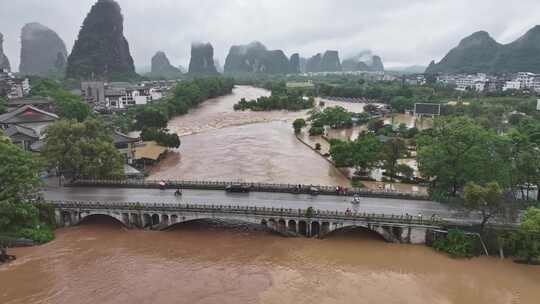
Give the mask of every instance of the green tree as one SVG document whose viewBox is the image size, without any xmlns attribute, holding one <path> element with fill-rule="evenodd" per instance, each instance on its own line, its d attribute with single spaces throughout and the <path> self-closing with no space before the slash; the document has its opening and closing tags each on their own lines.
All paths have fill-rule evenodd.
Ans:
<svg viewBox="0 0 540 304">
<path fill-rule="evenodd" d="M 1 96 L 0 97 L 0 114 L 6 113 L 7 111 L 7 99 L 5 97 Z"/>
<path fill-rule="evenodd" d="M 2 140 L 0 144 L 0 201 L 17 202 L 24 201 L 32 197 L 37 192 L 40 185 L 39 173 L 42 168 L 42 164 L 38 161 L 29 153 L 24 151 L 18 146 L 13 144 L 6 140 Z"/>
<path fill-rule="evenodd" d="M 505 187 L 509 185 L 507 173 L 509 164 L 504 155 L 507 148 L 503 138 L 477 124 L 468 118 L 461 118 L 440 119 L 436 121 L 433 129 L 423 132 L 417 139 L 417 159 L 420 171 L 423 177 L 430 181 L 430 190 L 441 197 L 456 196 L 463 188 L 467 182 L 475 182 L 481 185 L 494 180 Z"/>
<path fill-rule="evenodd" d="M 64 89 L 58 82 L 48 79 L 40 79 L 32 86 L 31 95 L 34 96 L 49 97 L 53 99 L 53 103 L 55 110 L 60 117 L 67 119 L 74 119 L 81 122 L 90 116 L 91 112 L 90 106 L 81 99 L 81 97 L 73 94 Z"/>
<path fill-rule="evenodd" d="M 498 183 L 494 182 L 491 182 L 483 186 L 478 185 L 470 181 L 465 187 L 464 192 L 464 207 L 471 211 L 480 212 L 482 219 L 480 226 L 481 233 L 483 232 L 486 224 L 492 217 L 504 213 L 503 199 L 503 193 Z"/>
<path fill-rule="evenodd" d="M 384 127 L 384 121 L 379 119 L 373 119 L 369 121 L 367 126 L 368 130 L 372 131 L 373 132 L 377 132 Z"/>
<path fill-rule="evenodd" d="M 439 251 L 443 251 L 447 253 L 452 257 L 456 258 L 467 257 L 473 257 L 473 248 L 474 242 L 472 238 L 466 235 L 463 231 L 457 230 L 449 230 L 447 236 L 439 239 L 434 242 L 433 245 L 434 248 Z"/>
<path fill-rule="evenodd" d="M 309 120 L 313 122 L 314 125 L 323 126 L 329 126 L 332 128 L 339 128 L 348 127 L 352 126 L 352 114 L 342 107 L 338 106 L 334 107 L 330 107 L 326 108 L 321 112 L 313 112 Z"/>
<path fill-rule="evenodd" d="M 391 176 L 395 176 L 397 171 L 398 161 L 401 158 L 405 156 L 407 151 L 407 147 L 405 143 L 402 139 L 398 138 L 393 138 L 384 143 L 382 150 L 381 157 L 383 163 L 383 167 L 386 171 L 387 174 Z"/>
<path fill-rule="evenodd" d="M 331 145 L 330 152 L 331 157 L 335 161 L 337 166 L 342 167 L 354 167 L 363 174 L 366 174 L 377 165 L 380 159 L 381 145 L 377 138 L 373 134 L 368 134 L 358 138 L 358 139 L 352 142 L 338 141 L 333 141 Z"/>
<path fill-rule="evenodd" d="M 68 92 L 63 91 L 59 91 L 53 96 L 54 100 L 54 106 L 56 111 L 60 117 L 67 119 L 74 119 L 81 122 L 88 118 L 91 113 L 91 109 L 89 105 L 81 100 L 81 98 L 72 94 Z"/>
<path fill-rule="evenodd" d="M 166 128 L 168 123 L 169 117 L 164 111 L 159 109 L 155 107 L 145 107 L 142 111 L 138 112 L 135 117 L 136 120 L 135 127 L 137 130 L 141 130 L 144 128 L 154 128 L 161 129 Z"/>
<path fill-rule="evenodd" d="M 296 134 L 300 133 L 303 127 L 304 128 L 306 125 L 306 121 L 304 119 L 300 118 L 298 119 L 296 119 L 293 123 L 293 127 Z"/>
<path fill-rule="evenodd" d="M 72 175 L 73 177 L 92 178 L 103 178 L 121 176 L 123 169 L 123 157 L 114 146 L 110 131 L 100 122 L 93 119 L 80 123 L 73 120 L 61 120 L 49 126 L 45 132 L 45 144 L 42 151 L 44 157 L 51 167 L 58 167 L 61 173 Z"/>
<path fill-rule="evenodd" d="M 155 141 L 159 144 L 171 148 L 179 148 L 181 143 L 179 136 L 175 133 L 171 134 L 165 129 L 160 130 L 153 128 L 144 128 L 141 133 L 141 138 L 145 141 Z"/>
<path fill-rule="evenodd" d="M 414 177 L 414 169 L 409 166 L 406 164 L 400 164 L 396 166 L 396 172 L 400 174 L 406 178 L 410 180 Z"/>
<path fill-rule="evenodd" d="M 513 246 L 516 256 L 530 264 L 534 262 L 540 262 L 540 209 L 536 208 L 530 208 L 524 215 L 518 231 L 513 234 L 511 242 Z"/>
</svg>

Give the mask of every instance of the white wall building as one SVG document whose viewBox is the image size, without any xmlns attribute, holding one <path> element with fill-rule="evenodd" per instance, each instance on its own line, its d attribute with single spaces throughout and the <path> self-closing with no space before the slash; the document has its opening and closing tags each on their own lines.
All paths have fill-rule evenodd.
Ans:
<svg viewBox="0 0 540 304">
<path fill-rule="evenodd" d="M 504 91 L 511 90 L 520 90 L 521 88 L 521 82 L 513 80 L 514 81 L 507 81 L 504 85 L 502 90 Z"/>
</svg>

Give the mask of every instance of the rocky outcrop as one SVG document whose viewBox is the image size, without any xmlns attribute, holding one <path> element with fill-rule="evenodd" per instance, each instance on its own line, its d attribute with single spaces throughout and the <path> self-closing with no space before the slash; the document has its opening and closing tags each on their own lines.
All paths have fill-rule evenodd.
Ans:
<svg viewBox="0 0 540 304">
<path fill-rule="evenodd" d="M 337 72 L 342 71 L 342 66 L 340 60 L 338 51 L 327 50 L 324 54 L 319 53 L 307 60 L 305 70 L 312 73 L 321 72 Z"/>
<path fill-rule="evenodd" d="M 384 72 L 385 69 L 381 57 L 377 56 L 373 56 L 372 59 L 371 70 L 377 72 Z"/>
<path fill-rule="evenodd" d="M 226 59 L 224 70 L 224 72 L 229 74 L 240 73 L 257 73 L 280 74 L 286 74 L 290 72 L 291 68 L 289 60 L 282 50 L 268 50 L 261 42 L 252 42 L 251 44 L 245 45 L 232 46 Z"/>
<path fill-rule="evenodd" d="M 426 71 L 426 73 L 437 73 L 441 72 L 446 73 L 476 72 L 483 71 L 491 71 L 494 61 L 502 46 L 495 41 L 486 31 L 479 31 L 463 39 L 458 46 L 453 49 L 438 63 L 431 64 Z"/>
<path fill-rule="evenodd" d="M 289 63 L 290 68 L 289 73 L 293 74 L 297 74 L 301 72 L 300 63 L 300 57 L 298 53 L 294 53 L 290 58 Z"/>
<path fill-rule="evenodd" d="M 7 57 L 4 53 L 3 46 L 3 36 L 0 32 L 0 70 L 6 70 L 10 71 L 11 70 L 10 63 Z"/>
<path fill-rule="evenodd" d="M 536 73 L 540 73 L 540 26 L 535 26 L 522 36 L 513 42 L 508 44 L 501 44 L 496 41 L 485 31 L 479 31 L 463 39 L 458 46 L 454 48 L 438 63 L 433 63 L 426 69 L 426 73 L 476 73 L 480 72 L 493 73 L 511 73 L 523 71 Z"/>
<path fill-rule="evenodd" d="M 306 63 L 306 72 L 311 73 L 322 72 L 322 65 L 321 67 L 322 59 L 322 54 L 319 53 L 314 56 L 308 59 Z"/>
<path fill-rule="evenodd" d="M 342 71 L 342 69 L 338 51 L 329 50 L 324 53 L 324 54 L 322 58 L 321 65 L 321 70 L 324 72 L 335 72 Z"/>
<path fill-rule="evenodd" d="M 116 80 L 125 79 L 129 79 L 137 76 L 129 48 L 129 45 L 123 33 L 123 19 L 120 6 L 114 0 L 98 0 L 93 6 L 84 21 L 72 51 L 68 59 L 67 69 L 66 73 L 68 78 L 79 79 L 87 79 L 91 78 Z"/>
<path fill-rule="evenodd" d="M 344 71 L 363 71 L 380 72 L 384 72 L 384 65 L 380 56 L 374 55 L 369 51 L 364 51 L 353 57 L 347 59 L 343 61 L 342 66 Z"/>
<path fill-rule="evenodd" d="M 214 61 L 214 49 L 210 43 L 196 43 L 192 44 L 191 51 L 191 58 L 189 66 L 189 74 L 215 75 L 219 74 L 218 73 Z"/>
<path fill-rule="evenodd" d="M 179 77 L 182 73 L 179 69 L 171 65 L 169 60 L 164 52 L 159 51 L 151 58 L 151 77 L 158 77 L 169 78 L 173 79 Z"/>
<path fill-rule="evenodd" d="M 56 32 L 39 23 L 28 23 L 22 28 L 21 35 L 21 59 L 19 69 L 20 73 L 26 75 L 48 76 L 53 75 L 63 74 L 65 67 L 67 55 L 66 47 L 63 41 Z"/>
</svg>

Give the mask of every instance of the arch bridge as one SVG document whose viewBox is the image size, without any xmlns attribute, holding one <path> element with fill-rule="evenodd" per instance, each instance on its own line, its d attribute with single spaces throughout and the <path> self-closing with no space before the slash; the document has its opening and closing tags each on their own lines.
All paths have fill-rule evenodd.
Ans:
<svg viewBox="0 0 540 304">
<path fill-rule="evenodd" d="M 129 228 L 139 229 L 165 230 L 177 224 L 197 220 L 215 219 L 240 221 L 264 226 L 283 235 L 296 235 L 308 237 L 323 237 L 334 231 L 345 228 L 362 227 L 373 231 L 381 235 L 386 241 L 400 243 L 410 243 L 421 244 L 426 242 L 426 237 L 431 230 L 444 229 L 446 223 L 434 218 L 426 220 L 405 216 L 313 210 L 237 206 L 227 205 L 181 204 L 106 203 L 93 202 L 50 202 L 54 206 L 57 225 L 61 227 L 76 225 L 89 216 L 102 215 L 113 218 Z"/>
</svg>

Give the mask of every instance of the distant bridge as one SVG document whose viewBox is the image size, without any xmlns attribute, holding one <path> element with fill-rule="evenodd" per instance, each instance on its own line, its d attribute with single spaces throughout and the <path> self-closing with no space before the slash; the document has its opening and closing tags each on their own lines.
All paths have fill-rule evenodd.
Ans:
<svg viewBox="0 0 540 304">
<path fill-rule="evenodd" d="M 197 220 L 212 219 L 240 221 L 253 224 L 262 225 L 281 234 L 293 234 L 308 237 L 323 237 L 334 231 L 350 227 L 362 227 L 376 232 L 389 242 L 424 244 L 431 230 L 445 229 L 447 223 L 435 217 L 427 219 L 419 217 L 331 211 L 254 207 L 246 207 L 226 205 L 168 204 L 112 203 L 88 202 L 58 202 L 50 202 L 54 207 L 57 226 L 67 226 L 76 225 L 87 218 L 92 216 L 101 215 L 111 217 L 129 228 L 165 230 L 178 224 Z"/>
</svg>

